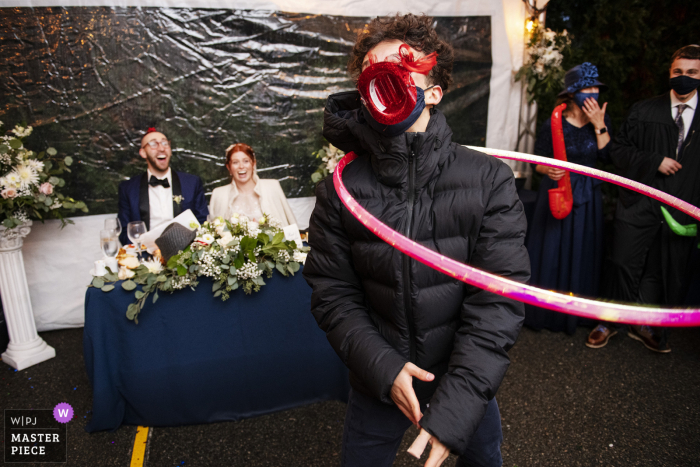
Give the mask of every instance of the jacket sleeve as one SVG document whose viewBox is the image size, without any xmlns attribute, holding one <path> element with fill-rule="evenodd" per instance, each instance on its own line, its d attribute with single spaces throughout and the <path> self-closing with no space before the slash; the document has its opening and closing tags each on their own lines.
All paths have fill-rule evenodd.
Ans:
<svg viewBox="0 0 700 467">
<path fill-rule="evenodd" d="M 447 373 L 442 377 L 420 424 L 424 428 L 452 450 L 460 454 L 464 453 L 472 436 L 485 414 L 488 402 L 495 396 L 510 363 L 507 352 L 515 342 L 524 320 L 524 304 L 478 288 L 469 287 L 461 311 L 461 323 L 456 333 Z M 519 282 L 526 282 L 530 275 L 530 262 L 524 243 L 526 221 L 522 205 L 517 195 L 512 174 L 504 163 L 495 172 L 479 234 L 470 261 L 470 265 Z"/>
<path fill-rule="evenodd" d="M 129 222 L 136 220 L 131 213 L 131 209 L 126 190 L 127 181 L 122 181 L 118 187 L 118 213 L 117 215 L 121 225 L 122 230 L 119 236 L 119 239 L 122 245 L 125 246 L 131 243 L 127 235 L 127 227 Z"/>
<path fill-rule="evenodd" d="M 651 185 L 658 169 L 664 158 L 663 154 L 640 150 L 641 143 L 645 129 L 644 125 L 640 120 L 640 106 L 637 104 L 632 107 L 628 116 L 613 141 L 610 156 L 614 165 L 622 172 L 623 176 L 645 184 Z"/>
<path fill-rule="evenodd" d="M 407 361 L 383 337 L 368 314 L 363 287 L 353 265 L 350 242 L 341 222 L 341 203 L 333 188 L 331 176 L 317 185 L 316 193 L 317 201 L 310 220 L 309 237 L 310 251 L 303 269 L 303 275 L 312 288 L 311 311 L 322 330 L 326 332 L 328 341 L 345 364 L 365 385 L 374 397 L 386 403 L 392 403 L 389 393 L 395 379 Z"/>
<path fill-rule="evenodd" d="M 202 181 L 200 177 L 196 176 L 193 200 L 193 212 L 198 221 L 202 223 L 206 221 L 209 212 L 204 192 L 203 185 Z"/>
</svg>

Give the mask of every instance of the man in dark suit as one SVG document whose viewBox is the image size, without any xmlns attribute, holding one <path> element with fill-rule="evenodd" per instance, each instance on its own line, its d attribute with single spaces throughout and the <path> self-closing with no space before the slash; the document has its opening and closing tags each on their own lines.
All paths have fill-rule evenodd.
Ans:
<svg viewBox="0 0 700 467">
<path fill-rule="evenodd" d="M 135 176 L 119 184 L 119 197 L 118 216 L 122 225 L 120 240 L 123 245 L 130 243 L 127 234 L 127 223 L 134 221 L 144 221 L 148 230 L 172 219 L 187 209 L 191 210 L 200 223 L 206 221 L 208 210 L 202 182 L 200 177 L 182 172 L 172 171 L 169 165 L 172 153 L 169 140 L 154 128 L 150 128 L 141 141 L 140 156 L 147 161 L 147 171 L 141 175 Z"/>
<path fill-rule="evenodd" d="M 670 92 L 635 104 L 613 142 L 611 158 L 623 176 L 656 188 L 697 206 L 700 202 L 700 117 L 697 111 L 698 97 L 697 87 L 700 83 L 700 46 L 690 45 L 677 50 L 671 59 L 670 76 Z M 660 202 L 626 189 L 620 189 L 614 225 L 614 236 L 610 257 L 609 297 L 617 300 L 666 306 L 681 305 L 688 291 L 692 253 L 697 244 L 697 237 L 676 235 L 662 214 Z M 655 352 L 670 353 L 665 331 L 644 326 L 631 326 L 628 335 Z M 600 325 L 589 334 L 586 345 L 593 348 L 603 347 L 616 332 L 612 327 Z M 679 224 L 696 224 L 694 219 L 670 207 L 664 206 Z"/>
</svg>

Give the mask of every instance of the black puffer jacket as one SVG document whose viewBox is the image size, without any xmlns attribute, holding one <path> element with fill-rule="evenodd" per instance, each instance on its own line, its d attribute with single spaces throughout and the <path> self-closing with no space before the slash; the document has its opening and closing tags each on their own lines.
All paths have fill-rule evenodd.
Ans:
<svg viewBox="0 0 700 467">
<path fill-rule="evenodd" d="M 413 381 L 419 399 L 431 401 L 420 425 L 457 453 L 463 452 L 502 380 L 509 364 L 507 350 L 514 344 L 524 317 L 523 304 L 468 286 L 405 256 L 362 226 L 342 204 L 333 187 L 332 176 L 317 184 L 317 200 L 310 224 L 310 252 L 302 273 L 313 289 L 312 312 L 329 341 L 350 370 L 353 388 L 390 404 L 390 386 L 408 360 L 436 375 L 434 383 Z M 511 169 L 496 158 L 472 151 L 451 142 L 451 132 L 441 111 L 433 111 L 426 133 L 407 133 L 391 138 L 382 137 L 358 118 L 359 96 L 355 91 L 330 95 L 325 108 L 324 137 L 342 150 L 358 152 L 359 157 L 344 170 L 343 180 L 351 195 L 367 210 L 390 227 L 424 245 L 454 259 L 523 282 L 530 277 L 529 257 L 523 243 L 527 221 L 516 191 Z"/>
</svg>

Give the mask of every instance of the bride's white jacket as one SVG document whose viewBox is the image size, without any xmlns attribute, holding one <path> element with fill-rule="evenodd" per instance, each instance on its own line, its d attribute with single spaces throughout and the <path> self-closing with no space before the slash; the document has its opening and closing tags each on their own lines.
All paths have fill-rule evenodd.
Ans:
<svg viewBox="0 0 700 467">
<path fill-rule="evenodd" d="M 254 191 L 260 198 L 262 212 L 275 218 L 284 226 L 297 223 L 294 215 L 289 205 L 279 182 L 273 179 L 260 179 L 256 173 L 253 176 L 255 183 Z M 233 182 L 227 185 L 213 189 L 209 207 L 209 214 L 210 218 L 221 217 L 227 219 L 231 217 L 233 213 L 231 208 L 235 199 L 238 195 L 237 185 Z"/>
</svg>

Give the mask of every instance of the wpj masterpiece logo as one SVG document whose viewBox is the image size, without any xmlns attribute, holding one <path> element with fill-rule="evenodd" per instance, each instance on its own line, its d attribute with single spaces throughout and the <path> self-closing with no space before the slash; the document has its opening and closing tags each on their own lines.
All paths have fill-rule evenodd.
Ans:
<svg viewBox="0 0 700 467">
<path fill-rule="evenodd" d="M 53 410 L 9 409 L 4 410 L 4 463 L 35 463 L 58 462 L 65 463 L 67 459 L 67 422 L 73 418 L 73 409 L 69 404 L 60 403 Z"/>
</svg>

